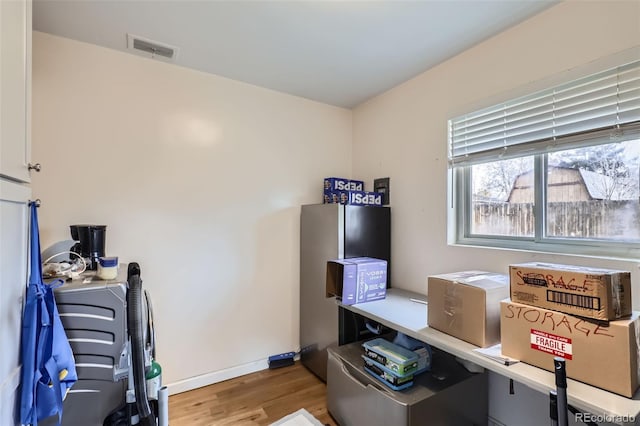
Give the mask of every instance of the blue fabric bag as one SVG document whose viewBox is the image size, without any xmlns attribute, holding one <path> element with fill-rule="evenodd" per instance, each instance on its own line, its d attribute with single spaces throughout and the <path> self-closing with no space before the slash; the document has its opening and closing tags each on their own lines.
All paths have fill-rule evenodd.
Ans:
<svg viewBox="0 0 640 426">
<path fill-rule="evenodd" d="M 31 207 L 30 254 L 30 273 L 22 325 L 21 356 L 22 363 L 20 399 L 20 420 L 23 425 L 36 425 L 39 421 L 58 413 L 58 426 L 62 421 L 63 400 L 67 392 L 77 380 L 74 357 L 59 315 L 53 293 L 53 289 L 61 284 L 61 280 L 48 285 L 43 282 L 37 213 L 37 206 L 32 202 Z"/>
</svg>

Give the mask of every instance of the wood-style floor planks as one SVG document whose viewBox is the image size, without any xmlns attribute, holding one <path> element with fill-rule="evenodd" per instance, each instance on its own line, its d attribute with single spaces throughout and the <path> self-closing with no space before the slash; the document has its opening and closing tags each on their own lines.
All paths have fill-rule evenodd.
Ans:
<svg viewBox="0 0 640 426">
<path fill-rule="evenodd" d="M 240 425 L 268 425 L 303 407 L 325 425 L 337 426 L 326 410 L 326 385 L 296 361 L 295 365 L 272 370 L 265 370 L 169 397 L 170 426 L 217 426 Z"/>
</svg>

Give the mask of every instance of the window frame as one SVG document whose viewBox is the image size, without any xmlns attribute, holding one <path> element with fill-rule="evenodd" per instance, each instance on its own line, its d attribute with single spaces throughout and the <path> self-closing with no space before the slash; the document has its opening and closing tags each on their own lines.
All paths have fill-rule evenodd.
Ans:
<svg viewBox="0 0 640 426">
<path fill-rule="evenodd" d="M 454 164 L 450 162 L 447 171 L 447 244 L 457 246 L 476 247 L 550 254 L 591 257 L 606 259 L 638 262 L 640 258 L 640 244 L 598 240 L 586 240 L 580 241 L 557 237 L 542 239 L 537 237 L 546 233 L 545 208 L 535 212 L 535 234 L 533 238 L 470 235 L 465 233 L 461 217 L 464 213 L 465 201 L 461 188 L 465 171 L 470 167 L 467 163 Z M 519 98 L 592 75 L 630 62 L 637 61 L 640 56 L 640 46 L 635 46 L 562 71 L 537 80 L 533 80 L 499 93 L 461 105 L 450 111 L 449 118 L 458 117 L 473 111 L 478 111 L 500 103 Z M 604 141 L 597 143 L 593 139 L 600 139 L 602 135 L 590 131 L 585 134 L 578 135 L 579 145 L 594 145 L 608 143 Z M 540 180 L 540 174 L 546 167 L 545 153 L 537 154 L 529 153 L 537 158 L 534 163 L 535 182 Z M 539 210 L 545 201 L 546 182 L 534 193 L 535 204 Z M 506 151 L 495 154 L 495 160 L 502 158 Z M 448 143 L 450 143 L 451 127 L 447 125 Z M 640 136 L 640 127 L 631 130 Z M 467 183 L 468 192 L 472 187 Z M 448 145 L 448 153 L 452 154 Z M 519 156 L 527 156 L 524 152 Z M 570 147 L 575 148 L 577 143 Z"/>
<path fill-rule="evenodd" d="M 471 233 L 471 215 L 472 196 L 471 165 L 450 166 L 451 176 L 450 183 L 451 195 L 449 222 L 454 221 L 453 227 L 450 226 L 450 244 L 459 245 L 558 254 L 600 257 L 624 260 L 640 260 L 640 242 L 619 242 L 612 240 L 563 238 L 563 237 L 547 237 L 546 207 L 546 198 L 547 153 L 534 154 L 534 233 L 533 237 L 475 234 Z M 603 141 L 600 145 L 610 144 L 610 141 Z M 593 143 L 585 143 L 586 146 L 593 146 Z"/>
</svg>

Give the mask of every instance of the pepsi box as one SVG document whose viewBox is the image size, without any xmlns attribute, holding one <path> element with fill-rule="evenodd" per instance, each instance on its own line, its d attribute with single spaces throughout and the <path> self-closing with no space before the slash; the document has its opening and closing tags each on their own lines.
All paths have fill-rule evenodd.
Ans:
<svg viewBox="0 0 640 426">
<path fill-rule="evenodd" d="M 349 305 L 383 299 L 386 297 L 387 279 L 387 261 L 379 259 L 364 257 L 356 258 L 332 260 L 327 262 L 326 285 L 326 297 L 335 297 L 340 300 L 345 305 Z"/>
<path fill-rule="evenodd" d="M 344 178 L 333 177 L 329 177 L 324 179 L 324 191 L 364 191 L 364 181 L 352 180 Z"/>
<path fill-rule="evenodd" d="M 323 203 L 327 204 L 336 203 L 347 205 L 370 206 L 382 206 L 383 200 L 382 194 L 377 192 L 359 191 L 331 191 L 325 190 Z"/>
<path fill-rule="evenodd" d="M 362 191 L 346 191 L 345 197 L 346 199 L 346 204 L 352 205 L 365 206 L 383 206 L 383 194 L 378 192 Z"/>
<path fill-rule="evenodd" d="M 326 204 L 336 204 L 340 203 L 340 195 L 342 191 L 333 191 L 325 190 L 323 196 L 323 203 Z"/>
</svg>

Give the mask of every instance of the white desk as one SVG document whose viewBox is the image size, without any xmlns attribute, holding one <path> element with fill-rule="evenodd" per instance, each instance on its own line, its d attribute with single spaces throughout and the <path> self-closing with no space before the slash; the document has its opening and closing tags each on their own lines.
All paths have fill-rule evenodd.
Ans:
<svg viewBox="0 0 640 426">
<path fill-rule="evenodd" d="M 468 360 L 487 369 L 514 380 L 545 394 L 556 389 L 554 373 L 520 362 L 510 366 L 506 366 L 473 351 L 475 346 L 427 326 L 427 305 L 411 301 L 411 298 L 425 300 L 427 296 L 394 288 L 388 289 L 386 299 L 349 306 L 339 304 L 344 308 L 452 354 L 462 359 Z M 568 403 L 580 410 L 589 412 L 595 415 L 621 418 L 632 416 L 640 420 L 640 391 L 631 399 L 576 381 L 568 379 Z M 630 426 L 635 423 L 619 423 Z"/>
</svg>

